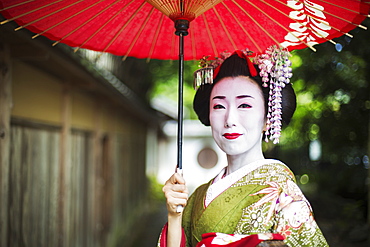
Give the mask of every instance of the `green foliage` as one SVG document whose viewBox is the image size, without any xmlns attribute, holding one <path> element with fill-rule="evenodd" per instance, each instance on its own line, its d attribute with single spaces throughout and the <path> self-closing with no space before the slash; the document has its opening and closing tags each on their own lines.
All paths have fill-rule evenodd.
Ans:
<svg viewBox="0 0 370 247">
<path fill-rule="evenodd" d="M 150 176 L 149 178 L 148 176 L 149 184 L 149 195 L 151 202 L 157 203 L 161 203 L 166 200 L 165 199 L 164 194 L 162 190 L 163 185 L 158 182 L 155 176 Z"/>
<path fill-rule="evenodd" d="M 294 52 L 294 56 L 299 56 L 302 61 L 302 65 L 294 69 L 293 86 L 296 92 L 298 106 L 291 125 L 286 129 L 283 135 L 282 142 L 286 148 L 300 147 L 307 142 L 319 139 L 324 143 L 324 159 L 328 161 L 333 153 L 343 160 L 351 149 L 353 154 L 361 156 L 366 155 L 366 148 L 367 144 L 369 112 L 368 104 L 369 94 L 369 86 L 367 82 L 370 76 L 366 66 L 369 61 L 368 56 L 357 56 L 351 49 L 358 47 L 352 44 L 344 47 L 341 52 L 336 51 L 334 46 L 330 43 L 326 43 L 318 46 L 316 54 L 308 49 Z M 364 46 L 367 41 L 363 38 Z"/>
<path fill-rule="evenodd" d="M 179 61 L 172 61 L 152 60 L 149 64 L 150 68 L 150 72 L 155 83 L 150 94 L 151 98 L 160 97 L 165 97 L 171 100 L 177 107 L 178 97 L 179 68 Z M 194 111 L 192 109 L 192 102 L 195 94 L 195 90 L 193 88 L 193 72 L 198 68 L 197 61 L 185 61 L 184 66 L 184 113 L 185 118 L 196 118 Z"/>
<path fill-rule="evenodd" d="M 278 147 L 280 156 L 293 170 L 299 177 L 306 173 L 309 177 L 309 183 L 300 186 L 310 196 L 318 198 L 323 195 L 328 198 L 340 198 L 350 205 L 355 205 L 356 211 L 360 218 L 355 224 L 366 221 L 366 209 L 368 188 L 366 182 L 369 166 L 368 154 L 369 146 L 370 74 L 369 66 L 370 62 L 370 48 L 368 44 L 370 40 L 370 31 L 354 30 L 354 38 L 341 37 L 335 40 L 343 48 L 337 50 L 335 46 L 329 42 L 315 46 L 317 52 L 306 49 L 293 52 L 293 62 L 297 61 L 302 64 L 294 68 L 292 81 L 297 97 L 297 109 L 290 125 L 283 130 L 281 141 Z M 309 144 L 315 140 L 319 140 L 322 148 L 321 157 L 318 161 L 311 161 L 309 155 Z M 348 211 L 336 211 L 336 218 L 340 217 L 348 219 Z M 370 26 L 370 21 L 366 19 L 365 26 Z"/>
</svg>

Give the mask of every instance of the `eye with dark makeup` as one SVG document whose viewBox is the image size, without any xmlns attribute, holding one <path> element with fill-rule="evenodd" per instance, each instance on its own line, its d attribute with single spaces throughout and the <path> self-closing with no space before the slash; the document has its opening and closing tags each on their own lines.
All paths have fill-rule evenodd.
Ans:
<svg viewBox="0 0 370 247">
<path fill-rule="evenodd" d="M 223 105 L 219 104 L 215 104 L 213 107 L 213 109 L 225 109 L 225 107 Z"/>
<path fill-rule="evenodd" d="M 246 103 L 244 103 L 240 105 L 239 104 L 238 108 L 252 108 L 252 106 Z"/>
</svg>

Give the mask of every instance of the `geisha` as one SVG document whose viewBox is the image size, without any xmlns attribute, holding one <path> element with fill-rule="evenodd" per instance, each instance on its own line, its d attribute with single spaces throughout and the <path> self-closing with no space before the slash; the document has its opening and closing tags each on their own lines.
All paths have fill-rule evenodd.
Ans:
<svg viewBox="0 0 370 247">
<path fill-rule="evenodd" d="M 198 88 L 194 100 L 194 109 L 202 123 L 207 126 L 211 126 L 213 138 L 217 144 L 227 155 L 227 166 L 214 178 L 206 184 L 202 185 L 188 198 L 188 191 L 183 177 L 177 173 L 173 174 L 165 184 L 163 190 L 167 201 L 168 221 L 161 234 L 158 246 L 198 246 L 202 247 L 215 246 L 255 246 L 265 240 L 283 240 L 287 246 L 328 246 L 326 241 L 314 218 L 311 206 L 295 182 L 295 176 L 285 164 L 275 159 L 265 159 L 262 149 L 262 143 L 264 139 L 277 143 L 279 139 L 282 121 L 288 124 L 296 108 L 296 97 L 289 81 L 291 70 L 287 52 L 278 48 L 271 47 L 265 54 L 253 57 L 249 51 L 237 51 L 216 61 L 206 64 L 205 68 L 195 73 Z M 185 207 L 183 212 L 176 211 L 179 204 Z"/>
</svg>

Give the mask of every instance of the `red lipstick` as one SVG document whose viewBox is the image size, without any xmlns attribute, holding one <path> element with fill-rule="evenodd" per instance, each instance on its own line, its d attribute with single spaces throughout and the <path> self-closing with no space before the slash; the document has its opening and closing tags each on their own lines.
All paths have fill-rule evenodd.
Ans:
<svg viewBox="0 0 370 247">
<path fill-rule="evenodd" d="M 235 139 L 242 135 L 243 134 L 235 133 L 226 133 L 222 135 L 227 139 L 232 140 L 230 139 Z"/>
</svg>

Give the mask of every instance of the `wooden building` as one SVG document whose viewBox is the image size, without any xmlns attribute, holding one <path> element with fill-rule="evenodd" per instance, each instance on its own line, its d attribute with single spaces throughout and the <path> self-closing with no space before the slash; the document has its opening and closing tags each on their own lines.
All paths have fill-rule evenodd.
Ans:
<svg viewBox="0 0 370 247">
<path fill-rule="evenodd" d="M 0 26 L 0 206 L 0 246 L 48 246 L 115 246 L 119 243 L 128 247 L 136 231 L 135 224 L 147 207 L 147 179 L 145 173 L 147 157 L 147 147 L 147 134 L 151 133 L 151 140 L 156 137 L 159 124 L 159 115 L 147 105 L 145 94 L 150 84 L 145 61 L 130 59 L 122 63 L 121 58 L 106 54 L 99 56 L 95 53 L 87 51 L 73 53 L 72 49 L 63 45 L 51 46 L 51 42 L 42 37 L 32 40 L 29 31 L 14 32 L 11 25 Z"/>
</svg>

